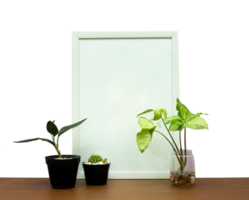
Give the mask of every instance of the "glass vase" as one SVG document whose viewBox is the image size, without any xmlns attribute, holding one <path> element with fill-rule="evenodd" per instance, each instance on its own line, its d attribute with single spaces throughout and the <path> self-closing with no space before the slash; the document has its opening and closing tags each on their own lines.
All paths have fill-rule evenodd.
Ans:
<svg viewBox="0 0 249 200">
<path fill-rule="evenodd" d="M 172 163 L 171 169 L 170 172 L 170 180 L 173 185 L 178 186 L 190 186 L 194 184 L 195 180 L 195 164 L 194 157 L 192 154 L 192 150 L 187 150 L 185 155 L 185 151 L 183 148 L 181 156 L 173 154 L 171 159 Z"/>
</svg>

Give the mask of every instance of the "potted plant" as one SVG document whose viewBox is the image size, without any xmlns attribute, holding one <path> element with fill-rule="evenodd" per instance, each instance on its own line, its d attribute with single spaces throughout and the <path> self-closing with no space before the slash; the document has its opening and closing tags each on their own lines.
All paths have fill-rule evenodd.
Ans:
<svg viewBox="0 0 249 200">
<path fill-rule="evenodd" d="M 17 141 L 14 143 L 22 143 L 34 141 L 39 140 L 45 141 L 53 145 L 58 155 L 54 155 L 45 157 L 45 159 L 48 169 L 50 180 L 51 186 L 58 189 L 71 188 L 75 186 L 76 178 L 77 174 L 78 166 L 80 162 L 80 156 L 78 155 L 62 155 L 60 150 L 59 149 L 59 137 L 64 133 L 69 130 L 78 126 L 83 123 L 86 119 L 84 119 L 80 121 L 71 125 L 66 126 L 64 127 L 59 130 L 58 129 L 54 122 L 48 121 L 46 126 L 47 130 L 51 135 L 52 140 L 41 138 L 26 139 L 26 140 Z M 55 138 L 57 135 L 57 139 Z"/>
<path fill-rule="evenodd" d="M 161 134 L 169 143 L 173 149 L 174 153 L 170 175 L 170 180 L 174 185 L 183 186 L 189 186 L 193 184 L 195 179 L 195 174 L 194 159 L 192 155 L 192 150 L 187 150 L 186 139 L 186 128 L 197 130 L 202 129 L 208 129 L 208 123 L 199 115 L 208 115 L 203 113 L 192 114 L 185 105 L 182 104 L 178 98 L 176 108 L 178 112 L 178 115 L 170 117 L 167 117 L 167 113 L 165 109 L 162 108 L 154 110 L 153 109 L 149 109 L 137 115 L 137 117 L 150 112 L 154 112 L 154 119 L 150 120 L 144 117 L 140 117 L 138 122 L 143 130 L 137 133 L 137 143 L 139 150 L 143 153 L 148 147 L 151 141 L 154 132 Z M 154 125 L 153 121 L 161 120 L 168 133 L 169 137 L 168 137 L 161 132 L 155 129 L 162 126 L 158 123 Z M 170 132 L 170 131 L 179 131 L 179 148 Z M 182 148 L 181 135 L 181 130 L 184 130 L 184 143 L 185 149 Z"/>
<path fill-rule="evenodd" d="M 100 155 L 96 154 L 92 154 L 88 160 L 88 161 L 82 163 L 84 171 L 86 183 L 88 185 L 105 185 L 107 182 L 108 178 L 108 174 L 110 166 L 110 162 L 106 160 L 108 159 L 107 158 L 103 159 L 102 158 Z"/>
</svg>

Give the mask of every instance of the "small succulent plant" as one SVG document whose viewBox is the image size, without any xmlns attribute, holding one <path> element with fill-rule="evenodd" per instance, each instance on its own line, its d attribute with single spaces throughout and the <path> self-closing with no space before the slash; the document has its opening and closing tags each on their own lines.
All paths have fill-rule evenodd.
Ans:
<svg viewBox="0 0 249 200">
<path fill-rule="evenodd" d="M 62 158 L 61 153 L 59 149 L 59 137 L 64 133 L 69 130 L 78 126 L 83 123 L 86 119 L 84 119 L 80 121 L 71 125 L 66 126 L 62 128 L 59 131 L 58 129 L 54 122 L 56 121 L 50 122 L 52 121 L 48 121 L 47 124 L 47 130 L 51 135 L 52 140 L 47 139 L 43 138 L 36 138 L 19 141 L 14 142 L 16 143 L 20 143 L 29 142 L 37 140 L 40 140 L 48 142 L 53 145 L 56 150 L 58 154 L 59 158 Z M 56 141 L 55 136 L 57 136 L 57 144 Z"/>
<path fill-rule="evenodd" d="M 103 160 L 101 156 L 97 154 L 92 154 L 88 160 L 88 162 L 93 163 L 103 162 L 104 164 L 107 160 L 107 158 L 106 158 Z"/>
</svg>

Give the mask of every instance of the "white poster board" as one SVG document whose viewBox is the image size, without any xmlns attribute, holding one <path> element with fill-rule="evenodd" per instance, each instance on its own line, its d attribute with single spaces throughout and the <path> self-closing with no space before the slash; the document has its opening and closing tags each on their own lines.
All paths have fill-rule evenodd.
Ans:
<svg viewBox="0 0 249 200">
<path fill-rule="evenodd" d="M 152 141 L 148 149 L 142 155 L 139 151 L 136 142 L 136 135 L 140 129 L 136 115 L 141 112 L 148 109 L 166 108 L 169 116 L 175 115 L 175 105 L 176 99 L 179 95 L 177 49 L 177 32 L 127 32 L 97 33 L 84 32 L 82 33 L 73 33 L 73 122 L 86 118 L 88 119 L 78 128 L 73 130 L 73 154 L 81 155 L 81 162 L 87 160 L 91 154 L 100 154 L 104 159 L 106 156 L 111 163 L 109 174 L 109 178 L 117 179 L 158 178 L 169 178 L 170 160 L 172 152 L 171 146 L 167 142 L 161 135 L 154 133 Z M 82 164 L 80 164 L 78 178 L 84 178 Z M 166 131 L 162 127 L 161 131 L 167 135 Z M 147 114 L 147 117 L 152 118 L 152 114 Z"/>
</svg>

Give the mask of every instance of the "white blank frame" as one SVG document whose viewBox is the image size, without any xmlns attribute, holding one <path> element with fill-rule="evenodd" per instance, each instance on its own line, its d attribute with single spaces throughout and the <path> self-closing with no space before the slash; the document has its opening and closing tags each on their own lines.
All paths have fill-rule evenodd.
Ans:
<svg viewBox="0 0 249 200">
<path fill-rule="evenodd" d="M 169 179 L 170 159 L 173 149 L 166 139 L 159 134 L 154 132 L 151 143 L 142 155 L 136 144 L 136 134 L 141 130 L 136 115 L 148 109 L 166 108 L 168 117 L 177 115 L 176 104 L 176 98 L 180 98 L 180 64 L 179 41 L 179 29 L 92 29 L 92 31 L 71 31 L 71 124 L 86 118 L 88 119 L 77 127 L 71 130 L 71 153 L 75 155 L 81 155 L 81 160 L 78 169 L 77 179 L 85 179 L 82 162 L 89 158 L 91 154 L 99 154 L 104 158 L 111 162 L 108 179 Z M 170 132 L 179 148 L 179 131 Z M 162 128 L 159 130 L 171 141 L 172 141 L 169 135 L 161 123 Z M 149 113 L 143 116 L 151 120 L 153 117 L 153 113 Z"/>
</svg>

